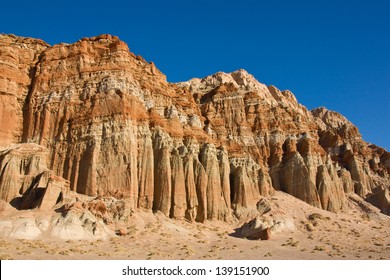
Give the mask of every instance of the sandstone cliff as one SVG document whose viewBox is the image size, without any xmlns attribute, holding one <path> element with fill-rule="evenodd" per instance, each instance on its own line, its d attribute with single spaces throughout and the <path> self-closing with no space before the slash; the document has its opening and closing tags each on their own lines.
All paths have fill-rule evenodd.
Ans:
<svg viewBox="0 0 390 280">
<path fill-rule="evenodd" d="M 114 36 L 106 35 L 83 39 L 73 44 L 62 44 L 51 46 L 39 40 L 0 34 L 0 146 L 4 147 L 0 154 L 0 198 L 7 201 L 23 196 L 24 207 L 37 207 L 31 200 L 40 179 L 49 194 L 50 182 L 56 182 L 54 194 L 45 199 L 52 204 L 65 189 L 91 196 L 111 196 L 127 200 L 128 209 L 143 208 L 161 212 L 172 218 L 202 221 L 215 219 L 228 221 L 233 217 L 243 217 L 253 209 L 262 196 L 269 196 L 276 190 L 282 190 L 314 206 L 336 212 L 345 207 L 345 193 L 354 192 L 363 198 L 386 190 L 390 184 L 390 153 L 381 148 L 364 142 L 355 126 L 339 114 L 323 108 L 310 111 L 300 104 L 290 91 L 281 91 L 273 86 L 264 86 L 244 70 L 227 73 L 220 72 L 202 79 L 196 78 L 186 82 L 171 85 L 155 65 L 131 53 L 126 44 Z"/>
</svg>

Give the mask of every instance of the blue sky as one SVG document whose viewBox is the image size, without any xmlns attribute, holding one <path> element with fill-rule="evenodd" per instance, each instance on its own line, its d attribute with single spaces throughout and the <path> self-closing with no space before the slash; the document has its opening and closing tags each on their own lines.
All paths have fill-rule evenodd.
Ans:
<svg viewBox="0 0 390 280">
<path fill-rule="evenodd" d="M 117 35 L 129 45 L 131 51 L 155 63 L 171 82 L 182 81 L 195 77 L 203 77 L 218 71 L 229 72 L 243 67 L 262 83 L 274 85 L 283 90 L 288 88 L 297 96 L 298 101 L 310 109 L 321 106 L 340 112 L 357 125 L 365 140 L 390 149 L 390 0 L 352 1 L 282 1 L 252 1 L 248 0 L 206 1 L 77 1 L 10 1 L 1 4 L 0 32 L 43 39 L 50 44 L 62 42 L 73 43 L 81 38 L 106 33 Z"/>
</svg>

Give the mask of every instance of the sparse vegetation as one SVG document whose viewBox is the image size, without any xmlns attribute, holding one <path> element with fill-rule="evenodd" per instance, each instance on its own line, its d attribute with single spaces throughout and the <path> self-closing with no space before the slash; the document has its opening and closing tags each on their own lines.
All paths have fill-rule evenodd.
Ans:
<svg viewBox="0 0 390 280">
<path fill-rule="evenodd" d="M 322 246 L 315 246 L 313 250 L 316 251 L 325 251 L 325 248 Z"/>
</svg>

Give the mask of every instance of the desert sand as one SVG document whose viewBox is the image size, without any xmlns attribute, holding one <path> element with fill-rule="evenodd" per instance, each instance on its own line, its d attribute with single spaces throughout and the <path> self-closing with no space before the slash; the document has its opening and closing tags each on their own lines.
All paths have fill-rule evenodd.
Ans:
<svg viewBox="0 0 390 280">
<path fill-rule="evenodd" d="M 273 210 L 289 209 L 285 214 L 287 219 L 292 219 L 295 229 L 278 233 L 272 235 L 270 240 L 251 240 L 241 237 L 239 229 L 243 222 L 229 223 L 218 221 L 208 221 L 204 223 L 191 223 L 187 221 L 170 219 L 159 213 L 153 213 L 146 211 L 139 211 L 127 225 L 126 235 L 93 240 L 66 240 L 53 238 L 29 240 L 12 238 L 4 236 L 0 238 L 0 259 L 7 259 L 161 259 L 178 259 L 182 260 L 195 259 L 297 259 L 301 260 L 316 259 L 390 259 L 390 218 L 356 196 L 347 197 L 348 209 L 336 214 L 315 208 L 287 194 L 281 192 L 277 192 L 270 200 Z M 24 210 L 23 216 L 39 216 L 39 212 L 35 210 Z M 10 211 L 2 210 L 1 215 L 2 220 L 12 217 Z"/>
</svg>

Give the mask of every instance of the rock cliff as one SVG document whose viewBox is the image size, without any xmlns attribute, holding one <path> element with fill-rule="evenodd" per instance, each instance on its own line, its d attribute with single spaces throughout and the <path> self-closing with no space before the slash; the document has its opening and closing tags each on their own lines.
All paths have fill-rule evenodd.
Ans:
<svg viewBox="0 0 390 280">
<path fill-rule="evenodd" d="M 310 111 L 300 104 L 290 91 L 281 91 L 275 87 L 262 84 L 244 70 L 227 73 L 220 72 L 202 79 L 196 78 L 182 83 L 170 84 L 155 65 L 131 53 L 126 44 L 114 36 L 106 35 L 83 39 L 73 44 L 61 44 L 50 46 L 40 40 L 0 34 L 0 148 L 0 198 L 8 202 L 21 197 L 24 208 L 51 205 L 66 192 L 71 191 L 90 196 L 110 196 L 126 200 L 129 209 L 143 208 L 161 212 L 172 218 L 201 222 L 214 219 L 228 221 L 256 210 L 256 203 L 264 196 L 271 196 L 275 190 L 284 191 L 316 207 L 335 212 L 345 207 L 345 193 L 353 192 L 364 198 L 388 190 L 390 183 L 390 153 L 382 148 L 364 142 L 356 127 L 341 115 L 323 108 Z M 41 197 L 38 204 L 33 202 L 40 181 L 49 195 Z"/>
</svg>

